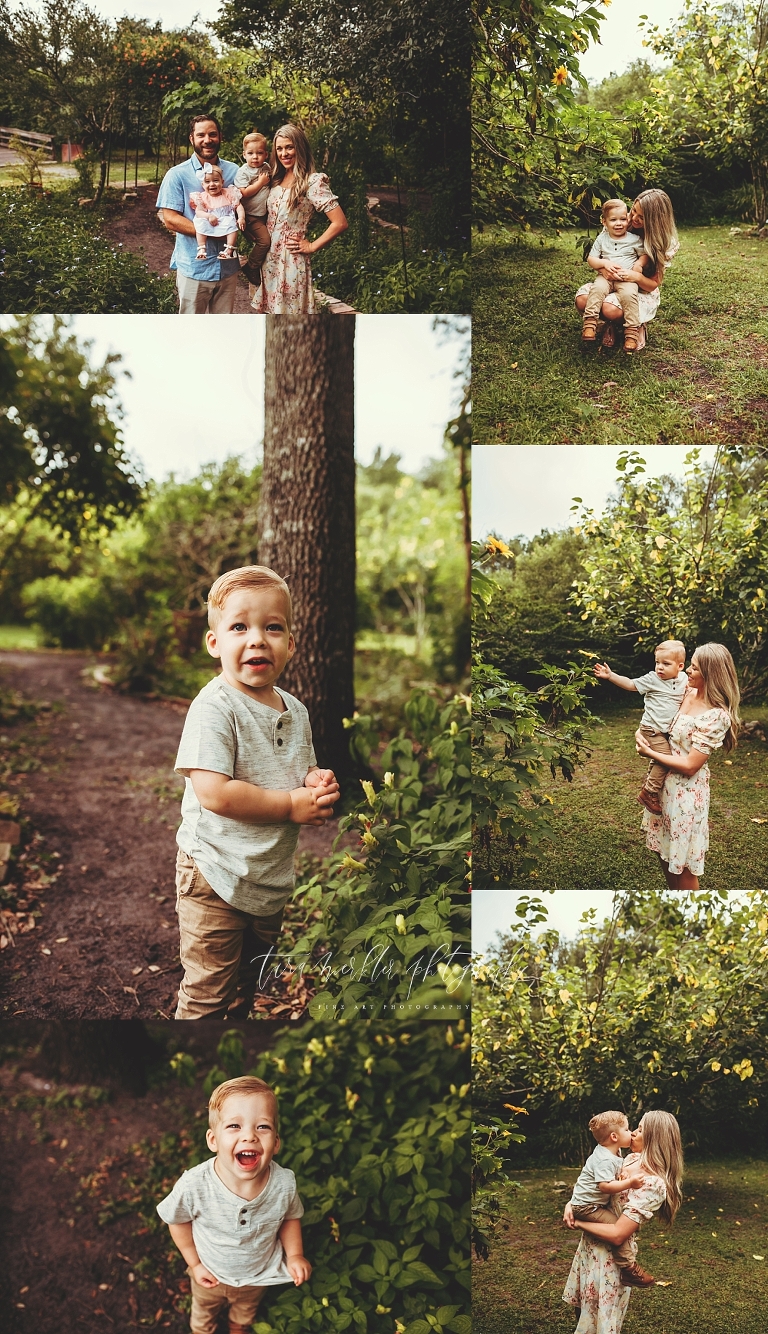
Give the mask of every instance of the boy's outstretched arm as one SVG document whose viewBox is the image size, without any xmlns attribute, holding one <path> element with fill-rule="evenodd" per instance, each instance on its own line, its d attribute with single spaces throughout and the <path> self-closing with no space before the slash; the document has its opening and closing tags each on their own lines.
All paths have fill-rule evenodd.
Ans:
<svg viewBox="0 0 768 1334">
<path fill-rule="evenodd" d="M 218 1280 L 207 1269 L 200 1260 L 193 1241 L 192 1222 L 180 1224 L 170 1224 L 169 1228 L 172 1239 L 186 1262 L 196 1283 L 201 1286 L 208 1288 L 218 1287 Z"/>
<path fill-rule="evenodd" d="M 310 1278 L 313 1268 L 303 1254 L 303 1245 L 300 1221 L 298 1218 L 285 1220 L 279 1230 L 278 1235 L 284 1249 L 286 1265 L 294 1280 L 295 1285 L 299 1286 Z"/>
<path fill-rule="evenodd" d="M 607 663 L 604 664 L 596 663 L 594 667 L 594 672 L 600 679 L 604 679 L 621 688 L 630 691 L 636 691 L 636 687 L 634 683 L 630 678 L 614 673 L 609 667 Z"/>
<path fill-rule="evenodd" d="M 323 824 L 333 814 L 333 806 L 339 798 L 339 791 L 324 787 L 303 787 L 290 791 L 268 789 L 209 770 L 196 769 L 189 771 L 189 777 L 198 800 L 203 808 L 221 816 L 252 823 L 270 823 L 289 822 L 301 824 Z"/>
</svg>

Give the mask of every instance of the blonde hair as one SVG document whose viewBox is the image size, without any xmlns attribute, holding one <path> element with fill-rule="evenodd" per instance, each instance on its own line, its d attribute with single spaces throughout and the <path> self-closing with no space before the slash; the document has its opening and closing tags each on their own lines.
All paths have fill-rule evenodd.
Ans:
<svg viewBox="0 0 768 1334">
<path fill-rule="evenodd" d="M 226 599 L 232 592 L 242 588 L 279 588 L 283 594 L 287 605 L 287 622 L 290 630 L 292 618 L 292 605 L 290 591 L 285 581 L 275 572 L 268 567 L 257 565 L 250 565 L 226 572 L 215 581 L 209 592 L 207 605 L 209 626 L 214 632 L 220 620 Z"/>
<path fill-rule="evenodd" d="M 618 1111 L 605 1111 L 592 1117 L 589 1123 L 589 1129 L 597 1142 L 601 1144 L 616 1128 L 628 1128 L 628 1119 L 626 1115 Z"/>
<path fill-rule="evenodd" d="M 214 1133 L 221 1118 L 223 1105 L 228 1097 L 238 1094 L 245 1096 L 250 1096 L 258 1094 L 268 1095 L 272 1100 L 274 1110 L 275 1126 L 276 1132 L 279 1128 L 278 1107 L 276 1095 L 271 1087 L 264 1081 L 254 1076 L 243 1076 L 228 1080 L 214 1088 L 208 1103 L 209 1127 Z"/>
<path fill-rule="evenodd" d="M 640 1127 L 642 1131 L 644 1144 L 638 1168 L 661 1178 L 666 1184 L 666 1198 L 658 1212 L 667 1224 L 672 1224 L 682 1202 L 683 1154 L 679 1126 L 675 1117 L 666 1111 L 649 1111 L 643 1116 Z"/>
<path fill-rule="evenodd" d="M 316 170 L 309 140 L 301 127 L 288 123 L 275 132 L 270 160 L 273 184 L 279 184 L 286 173 L 286 169 L 278 160 L 276 147 L 278 138 L 287 139 L 295 147 L 294 180 L 289 194 L 288 209 L 292 208 L 296 201 L 306 194 L 309 178 Z"/>
<path fill-rule="evenodd" d="M 627 205 L 623 200 L 615 199 L 609 199 L 602 204 L 601 211 L 601 221 L 605 221 L 609 213 L 617 208 L 622 208 L 627 209 Z"/>
<path fill-rule="evenodd" d="M 667 266 L 671 261 L 679 246 L 674 214 L 669 196 L 663 191 L 658 189 L 650 189 L 641 193 L 632 203 L 641 205 L 643 215 L 643 248 L 654 264 L 656 275 L 661 279 Z"/>
<path fill-rule="evenodd" d="M 256 143 L 261 144 L 265 149 L 267 145 L 267 139 L 262 133 L 254 130 L 243 137 L 243 150 L 248 143 Z"/>
<path fill-rule="evenodd" d="M 716 643 L 707 643 L 696 648 L 693 655 L 696 659 L 698 668 L 704 680 L 704 687 L 707 699 L 712 706 L 724 709 L 730 715 L 730 726 L 723 743 L 723 749 L 727 753 L 736 746 L 741 720 L 739 714 L 740 692 L 737 675 L 732 656 L 724 645 Z"/>
<path fill-rule="evenodd" d="M 657 645 L 654 652 L 657 653 L 663 650 L 667 650 L 679 661 L 685 662 L 686 651 L 684 643 L 678 640 L 665 640 Z"/>
</svg>

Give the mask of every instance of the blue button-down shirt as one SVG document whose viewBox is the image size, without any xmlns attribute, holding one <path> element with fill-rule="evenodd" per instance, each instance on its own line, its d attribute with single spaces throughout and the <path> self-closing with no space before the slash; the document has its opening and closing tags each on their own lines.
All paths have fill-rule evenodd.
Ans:
<svg viewBox="0 0 768 1334">
<path fill-rule="evenodd" d="M 219 253 L 226 245 L 226 237 L 206 237 L 206 261 L 196 262 L 197 244 L 195 236 L 177 233 L 170 268 L 180 270 L 184 275 L 198 280 L 218 282 L 239 272 L 239 259 L 219 260 Z M 186 161 L 170 169 L 162 181 L 156 203 L 157 209 L 172 209 L 194 222 L 194 209 L 190 203 L 190 194 L 203 190 L 203 163 L 194 152 Z M 223 159 L 217 159 L 216 165 L 221 168 L 225 187 L 232 186 L 239 166 Z"/>
</svg>

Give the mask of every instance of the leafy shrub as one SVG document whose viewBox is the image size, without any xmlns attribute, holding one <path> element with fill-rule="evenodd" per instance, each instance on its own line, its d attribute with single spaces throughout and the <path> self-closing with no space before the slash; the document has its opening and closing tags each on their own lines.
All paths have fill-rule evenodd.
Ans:
<svg viewBox="0 0 768 1334">
<path fill-rule="evenodd" d="M 350 240 L 337 240 L 313 262 L 313 280 L 319 291 L 347 302 L 363 313 L 392 313 L 404 311 L 420 313 L 470 312 L 470 284 L 468 258 L 457 251 L 422 251 L 407 253 L 408 296 L 406 297 L 399 237 L 384 237 L 376 230 L 371 233 L 367 248 L 363 251 Z"/>
<path fill-rule="evenodd" d="M 496 669 L 479 662 L 473 669 L 472 761 L 473 771 L 473 871 L 475 888 L 497 888 L 503 875 L 507 875 L 512 860 L 518 874 L 525 878 L 535 871 L 542 843 L 554 837 L 550 820 L 552 798 L 540 788 L 546 770 L 571 782 L 576 768 L 584 764 L 591 754 L 587 728 L 600 722 L 586 707 L 586 691 L 595 683 L 587 667 L 571 662 L 567 668 L 546 667 L 536 674 L 546 677 L 544 686 L 533 692 L 510 680 Z"/>
<path fill-rule="evenodd" d="M 116 633 L 116 609 L 111 599 L 109 587 L 96 577 L 84 574 L 67 579 L 54 575 L 35 580 L 24 588 L 22 598 L 28 618 L 41 628 L 44 645 L 70 649 L 85 648 L 102 648 Z"/>
<path fill-rule="evenodd" d="M 98 234 L 98 215 L 79 208 L 71 196 L 64 194 L 34 199 L 16 190 L 3 191 L 4 228 L 0 258 L 0 309 L 7 312 L 108 313 L 173 313 L 177 309 L 172 280 L 155 275 L 139 257 L 113 245 Z"/>
<path fill-rule="evenodd" d="M 312 1000 L 313 1013 L 323 1013 L 323 1005 L 366 1006 L 369 1013 L 381 1013 L 387 1004 L 410 1001 L 416 1006 L 469 1000 L 465 975 L 469 944 L 469 898 L 467 890 L 471 780 L 467 700 L 461 695 L 443 707 L 426 692 L 415 692 L 405 704 L 406 723 L 377 760 L 386 773 L 377 792 L 373 782 L 363 782 L 365 796 L 341 822 L 340 830 L 361 830 L 361 854 L 336 853 L 322 873 L 294 891 L 308 919 L 293 953 L 295 963 L 306 965 L 308 954 L 323 973 L 324 990 Z M 375 747 L 369 717 L 351 720 L 353 754 L 364 764 L 371 764 Z"/>
</svg>

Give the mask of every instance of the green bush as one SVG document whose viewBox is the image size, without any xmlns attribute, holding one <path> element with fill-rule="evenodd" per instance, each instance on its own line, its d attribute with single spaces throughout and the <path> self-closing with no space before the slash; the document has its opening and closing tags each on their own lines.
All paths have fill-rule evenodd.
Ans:
<svg viewBox="0 0 768 1334">
<path fill-rule="evenodd" d="M 465 976 L 469 947 L 468 859 L 470 822 L 470 764 L 468 702 L 462 695 L 443 707 L 426 692 L 415 692 L 405 704 L 406 723 L 377 760 L 386 773 L 377 792 L 373 782 L 363 781 L 364 797 L 341 822 L 341 830 L 356 828 L 361 832 L 361 853 L 336 853 L 324 871 L 294 891 L 308 918 L 293 953 L 295 964 L 306 967 L 308 954 L 323 976 L 323 989 L 310 1003 L 314 1014 L 338 1004 L 342 1008 L 364 1006 L 368 1013 L 379 1014 L 389 1005 L 410 1002 L 416 1006 L 460 1004 L 469 999 Z M 353 753 L 360 762 L 370 765 L 375 750 L 369 717 L 351 720 Z"/>
<path fill-rule="evenodd" d="M 407 255 L 408 296 L 406 297 L 400 241 L 394 234 L 383 236 L 373 228 L 364 251 L 353 238 L 337 240 L 313 261 L 313 280 L 319 291 L 347 302 L 363 313 L 437 313 L 470 311 L 470 283 L 468 258 L 457 251 L 411 250 Z"/>
<path fill-rule="evenodd" d="M 41 628 L 44 645 L 69 649 L 88 648 L 103 648 L 117 633 L 116 609 L 111 599 L 109 587 L 96 577 L 84 574 L 67 579 L 54 575 L 38 579 L 25 586 L 21 597 L 29 619 Z"/>
<path fill-rule="evenodd" d="M 2 193 L 4 223 L 0 263 L 0 311 L 19 313 L 175 313 L 176 303 L 172 279 L 155 276 L 141 259 L 104 239 L 98 232 L 99 214 L 79 208 L 72 195 L 62 194 L 35 199 L 10 188 Z"/>
</svg>

